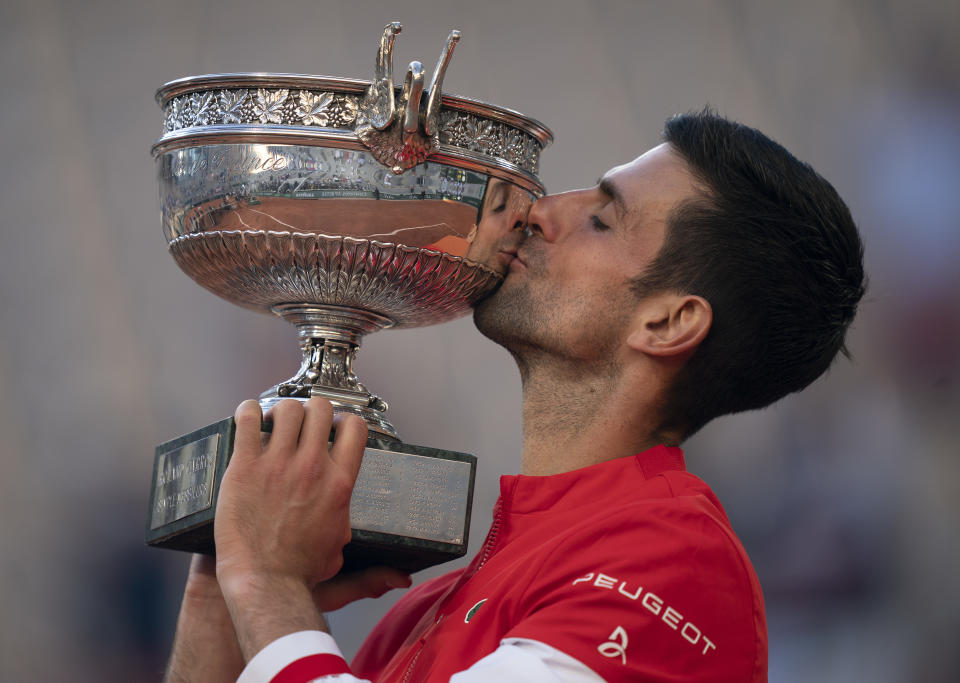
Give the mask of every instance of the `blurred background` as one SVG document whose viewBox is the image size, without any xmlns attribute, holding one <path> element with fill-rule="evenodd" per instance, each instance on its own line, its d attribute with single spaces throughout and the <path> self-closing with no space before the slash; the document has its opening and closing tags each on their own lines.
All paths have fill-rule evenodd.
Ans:
<svg viewBox="0 0 960 683">
<path fill-rule="evenodd" d="M 173 78 L 210 72 L 273 71 L 370 78 L 380 29 L 391 19 L 403 22 L 394 63 L 420 59 L 431 69 L 450 28 L 464 31 L 445 80 L 445 91 L 497 103 L 539 118 L 554 130 L 557 142 L 543 154 L 542 178 L 551 192 L 591 185 L 602 172 L 655 144 L 666 116 L 706 105 L 761 129 L 813 164 L 847 199 L 864 235 L 872 284 L 849 343 L 855 360 L 839 362 L 825 380 L 765 411 L 718 420 L 686 445 L 688 466 L 715 488 L 756 565 L 768 603 L 771 681 L 902 683 L 960 681 L 960 429 L 960 229 L 960 40 L 960 2 L 940 0 L 617 2 L 499 0 L 335 3 L 312 0 L 140 2 L 8 0 L 0 5 L 0 230 L 0 682 L 158 681 L 169 648 L 188 557 L 146 548 L 142 542 L 154 445 L 230 414 L 238 402 L 293 374 L 299 358 L 292 326 L 224 303 L 184 276 L 164 249 L 151 146 L 162 130 L 154 89 Z M 372 390 L 391 401 L 391 417 L 408 442 L 475 453 L 480 459 L 471 546 L 482 543 L 501 473 L 517 472 L 520 434 L 518 377 L 509 357 L 462 320 L 437 328 L 379 333 L 366 339 L 357 369 Z M 357 603 L 333 616 L 333 628 L 349 655 L 392 599 Z"/>
</svg>

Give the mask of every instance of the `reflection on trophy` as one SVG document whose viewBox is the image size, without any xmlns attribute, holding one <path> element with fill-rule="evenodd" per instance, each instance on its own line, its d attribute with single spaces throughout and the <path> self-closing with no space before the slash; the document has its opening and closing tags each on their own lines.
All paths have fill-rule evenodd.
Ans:
<svg viewBox="0 0 960 683">
<path fill-rule="evenodd" d="M 164 132 L 152 149 L 158 163 L 163 227 L 171 254 L 183 271 L 207 289 L 240 306 L 281 316 L 296 326 L 303 357 L 299 372 L 260 395 L 264 411 L 284 398 L 326 397 L 338 411 L 360 414 L 371 432 L 351 504 L 352 541 L 344 550 L 345 570 L 385 563 L 411 572 L 466 553 L 476 457 L 402 442 L 386 415 L 387 402 L 370 393 L 352 370 L 362 335 L 385 328 L 427 325 L 460 317 L 497 285 L 506 267 L 496 245 L 521 223 L 531 201 L 544 192 L 536 174 L 540 152 L 553 136 L 541 123 L 510 110 L 441 92 L 443 77 L 460 33 L 451 32 L 427 88 L 421 63 L 411 62 L 401 90 L 393 83 L 392 50 L 399 23 L 384 28 L 372 81 L 297 75 L 233 74 L 192 77 L 167 83 L 156 96 L 164 111 Z M 220 478 L 232 451 L 234 425 L 231 417 L 157 447 L 147 526 L 147 543 L 181 550 L 213 552 L 212 520 Z"/>
</svg>

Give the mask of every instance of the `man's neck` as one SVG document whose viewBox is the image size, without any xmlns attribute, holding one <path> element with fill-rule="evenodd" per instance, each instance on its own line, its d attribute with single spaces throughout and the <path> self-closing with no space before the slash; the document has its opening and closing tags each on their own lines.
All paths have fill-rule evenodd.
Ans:
<svg viewBox="0 0 960 683">
<path fill-rule="evenodd" d="M 582 368 L 527 368 L 523 373 L 523 448 L 522 473 L 528 475 L 549 475 L 570 471 L 616 458 L 635 454 L 663 442 L 656 432 L 657 420 L 653 405 L 654 387 L 635 381 L 627 381 L 617 372 L 583 372 Z"/>
</svg>

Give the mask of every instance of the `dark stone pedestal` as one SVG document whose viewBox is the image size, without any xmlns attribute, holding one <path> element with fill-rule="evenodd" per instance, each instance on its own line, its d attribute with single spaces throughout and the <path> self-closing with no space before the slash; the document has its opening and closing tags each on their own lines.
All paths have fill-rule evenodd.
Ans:
<svg viewBox="0 0 960 683">
<path fill-rule="evenodd" d="M 344 572 L 375 565 L 388 565 L 409 573 L 465 555 L 467 547 L 476 464 L 476 456 L 409 444 L 370 436 L 351 501 L 352 540 L 344 549 Z M 235 426 L 231 417 L 160 445 L 156 450 L 146 535 L 148 545 L 185 551 L 214 554 L 213 518 L 221 479 L 233 450 Z"/>
</svg>

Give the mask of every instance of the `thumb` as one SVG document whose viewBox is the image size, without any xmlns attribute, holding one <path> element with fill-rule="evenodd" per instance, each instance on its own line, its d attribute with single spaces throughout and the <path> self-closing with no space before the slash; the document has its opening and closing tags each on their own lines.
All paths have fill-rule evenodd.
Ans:
<svg viewBox="0 0 960 683">
<path fill-rule="evenodd" d="M 380 597 L 391 589 L 409 587 L 412 582 L 411 577 L 405 573 L 389 567 L 377 566 L 346 574 L 341 574 L 317 585 L 313 590 L 314 602 L 321 612 L 333 611 L 359 599 Z"/>
</svg>

